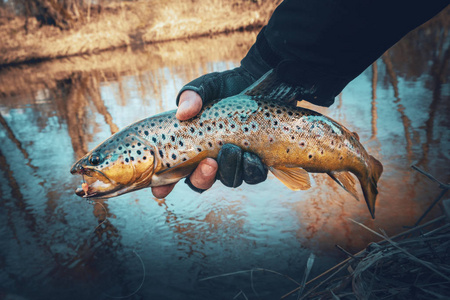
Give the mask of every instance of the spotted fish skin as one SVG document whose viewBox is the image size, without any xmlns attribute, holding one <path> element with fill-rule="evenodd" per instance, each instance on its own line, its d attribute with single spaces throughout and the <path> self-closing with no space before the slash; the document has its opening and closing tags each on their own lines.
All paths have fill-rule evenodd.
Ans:
<svg viewBox="0 0 450 300">
<path fill-rule="evenodd" d="M 159 186 L 175 182 L 189 175 L 202 159 L 208 157 L 216 158 L 221 147 L 227 143 L 235 144 L 244 150 L 257 154 L 265 165 L 284 183 L 292 189 L 296 190 L 309 188 L 308 172 L 327 173 L 356 197 L 352 184 L 352 179 L 341 175 L 348 171 L 356 175 L 360 182 L 370 210 L 373 215 L 377 191 L 376 184 L 382 171 L 382 165 L 365 151 L 356 135 L 335 121 L 317 112 L 303 108 L 289 106 L 279 103 L 242 94 L 206 104 L 197 116 L 187 121 L 181 121 L 175 118 L 176 111 L 169 111 L 137 122 L 127 127 L 94 149 L 72 167 L 72 173 L 90 173 L 91 177 L 103 176 L 98 186 L 121 182 L 121 188 L 116 187 L 111 194 L 107 189 L 96 194 L 93 187 L 91 196 L 111 197 L 148 186 Z M 102 156 L 101 163 L 94 166 L 91 162 L 93 154 Z M 122 173 L 127 173 L 126 179 L 121 179 Z M 98 172 L 89 172 L 95 168 Z"/>
</svg>

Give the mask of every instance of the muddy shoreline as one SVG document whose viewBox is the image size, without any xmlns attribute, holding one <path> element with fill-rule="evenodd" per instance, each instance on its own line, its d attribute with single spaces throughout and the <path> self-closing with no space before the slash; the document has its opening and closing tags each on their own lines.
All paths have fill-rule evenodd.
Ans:
<svg viewBox="0 0 450 300">
<path fill-rule="evenodd" d="M 25 29 L 26 18 L 21 16 L 4 15 L 0 16 L 0 67 L 15 66 L 25 63 L 33 63 L 82 55 L 96 54 L 109 50 L 127 47 L 135 47 L 147 44 L 201 37 L 238 31 L 255 30 L 266 24 L 276 6 L 281 1 L 250 1 L 216 0 L 210 5 L 201 5 L 196 1 L 187 1 L 169 2 L 157 1 L 143 1 L 112 3 L 102 6 L 101 13 L 91 14 L 88 20 L 78 21 L 71 30 L 61 30 L 52 26 L 41 26 L 35 18 L 28 18 L 27 33 Z"/>
</svg>

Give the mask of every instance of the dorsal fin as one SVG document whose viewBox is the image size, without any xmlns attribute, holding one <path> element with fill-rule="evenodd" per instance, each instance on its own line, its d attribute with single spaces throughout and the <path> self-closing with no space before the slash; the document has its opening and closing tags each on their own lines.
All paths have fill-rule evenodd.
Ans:
<svg viewBox="0 0 450 300">
<path fill-rule="evenodd" d="M 281 102 L 288 103 L 303 99 L 298 99 L 300 94 L 302 94 L 303 88 L 298 86 L 294 86 L 286 83 L 282 81 L 277 77 L 274 68 L 266 73 L 259 79 L 249 87 L 240 94 L 261 98 L 269 98 Z"/>
</svg>

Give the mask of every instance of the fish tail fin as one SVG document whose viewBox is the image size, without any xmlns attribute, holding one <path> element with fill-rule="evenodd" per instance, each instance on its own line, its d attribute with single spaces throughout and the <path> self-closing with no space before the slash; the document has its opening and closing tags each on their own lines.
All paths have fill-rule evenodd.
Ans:
<svg viewBox="0 0 450 300">
<path fill-rule="evenodd" d="M 365 200 L 368 206 L 370 212 L 373 219 L 375 218 L 375 208 L 376 198 L 378 193 L 377 186 L 378 181 L 383 171 L 383 167 L 381 163 L 376 159 L 372 156 L 369 155 L 369 169 L 365 176 L 359 177 L 359 181 L 360 181 Z"/>
</svg>

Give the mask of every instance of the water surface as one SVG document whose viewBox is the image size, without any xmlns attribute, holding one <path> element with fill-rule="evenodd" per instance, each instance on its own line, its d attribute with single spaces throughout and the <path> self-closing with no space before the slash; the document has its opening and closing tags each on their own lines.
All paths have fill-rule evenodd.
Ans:
<svg viewBox="0 0 450 300">
<path fill-rule="evenodd" d="M 69 174 L 70 167 L 79 157 L 118 130 L 135 121 L 176 107 L 174 101 L 178 90 L 187 82 L 207 72 L 226 70 L 237 66 L 256 37 L 256 33 L 245 33 L 152 45 L 137 49 L 124 49 L 93 55 L 0 70 L 0 296 L 18 299 L 108 299 L 133 294 L 130 299 L 231 299 L 278 298 L 296 287 L 295 283 L 274 273 L 255 271 L 203 281 L 204 277 L 256 268 L 271 269 L 301 282 L 307 258 L 314 252 L 316 260 L 311 276 L 316 275 L 346 257 L 333 246 L 338 245 L 354 253 L 378 238 L 348 220 L 355 219 L 375 229 L 382 228 L 389 234 L 401 233 L 404 225 L 412 225 L 440 192 L 437 185 L 410 168 L 413 163 L 445 182 L 450 180 L 449 106 L 450 90 L 448 80 L 449 41 L 440 24 L 432 24 L 409 35 L 347 86 L 331 108 L 305 106 L 318 110 L 357 132 L 365 148 L 384 164 L 384 172 L 380 182 L 375 221 L 371 219 L 364 201 L 358 202 L 324 174 L 312 175 L 312 189 L 293 193 L 271 175 L 266 182 L 256 186 L 243 185 L 235 189 L 226 188 L 218 182 L 208 191 L 200 195 L 180 183 L 165 200 L 155 200 L 149 189 L 128 194 L 97 204 L 89 203 L 73 194 L 81 179 Z M 441 213 L 437 206 L 430 214 L 429 219 Z"/>
</svg>

